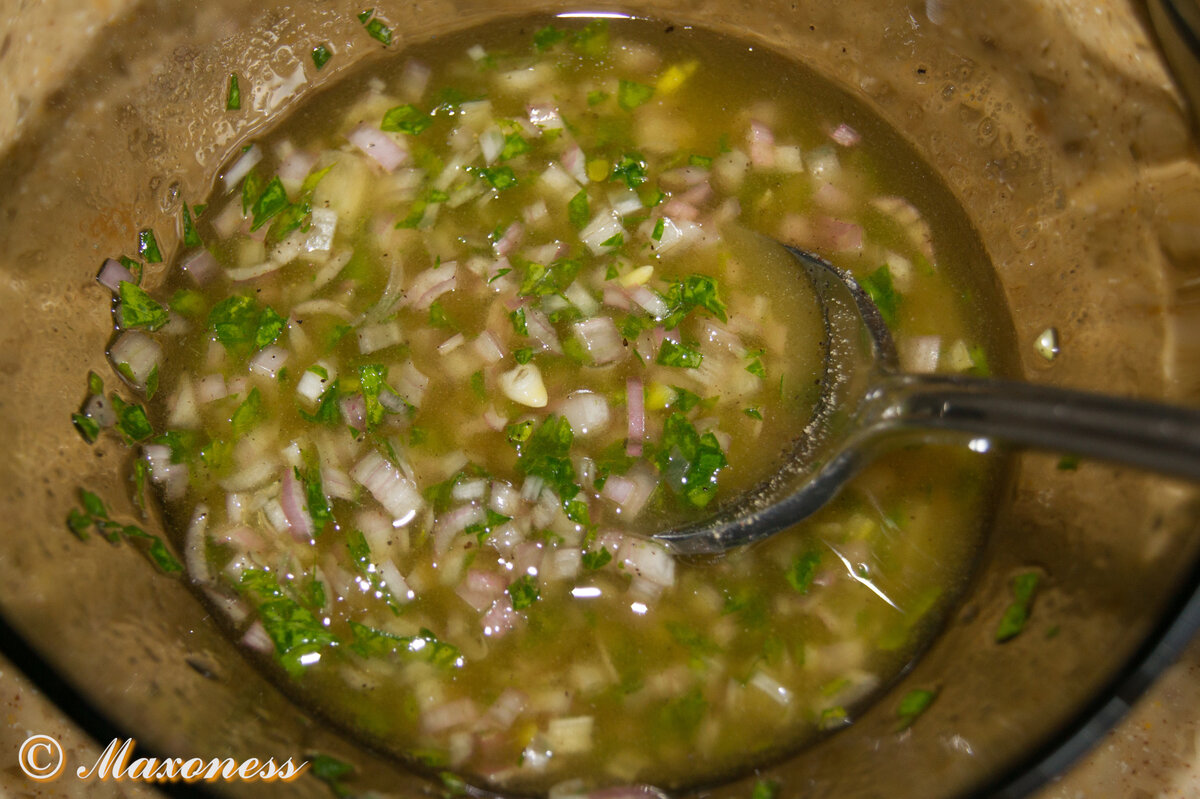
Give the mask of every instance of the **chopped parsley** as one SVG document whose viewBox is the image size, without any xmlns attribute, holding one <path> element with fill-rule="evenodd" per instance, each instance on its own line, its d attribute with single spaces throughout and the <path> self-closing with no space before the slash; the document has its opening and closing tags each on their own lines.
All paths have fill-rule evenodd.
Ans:
<svg viewBox="0 0 1200 799">
<path fill-rule="evenodd" d="M 706 507 L 716 494 L 719 473 L 728 463 L 718 441 L 711 431 L 701 435 L 682 413 L 676 412 L 666 419 L 655 459 L 664 481 L 686 505 L 696 508 Z"/>
<path fill-rule="evenodd" d="M 183 242 L 186 247 L 201 247 L 203 243 L 195 227 L 193 219 L 192 212 L 187 203 L 183 203 L 181 214 L 183 237 Z M 197 210 L 196 214 L 198 217 L 199 213 Z"/>
<path fill-rule="evenodd" d="M 411 104 L 405 104 L 390 109 L 385 113 L 380 127 L 383 131 L 404 133 L 410 135 L 418 135 L 430 127 L 433 122 L 432 117 Z"/>
<path fill-rule="evenodd" d="M 691 275 L 684 279 L 670 284 L 663 298 L 670 309 L 668 316 L 661 320 L 665 328 L 672 329 L 678 326 L 689 313 L 698 308 L 702 308 L 722 322 L 728 322 L 726 306 L 720 297 L 718 285 L 714 278 L 704 275 Z"/>
<path fill-rule="evenodd" d="M 252 205 L 252 220 L 251 231 L 256 230 L 289 206 L 289 199 L 280 179 L 277 175 L 269 181 Z"/>
<path fill-rule="evenodd" d="M 633 81 L 621 79 L 618 86 L 618 104 L 623 110 L 631 111 L 647 102 L 654 94 L 654 87 Z"/>
<path fill-rule="evenodd" d="M 657 242 L 661 240 L 665 232 L 665 217 L 659 217 L 656 222 L 651 235 L 652 240 Z"/>
<path fill-rule="evenodd" d="M 275 341 L 286 325 L 286 319 L 268 306 L 261 306 L 254 298 L 244 295 L 233 295 L 217 303 L 209 312 L 208 325 L 213 331 L 217 339 L 227 350 L 244 351 L 253 348 L 260 349 Z"/>
<path fill-rule="evenodd" d="M 571 42 L 572 49 L 584 56 L 595 59 L 603 58 L 607 53 L 609 45 L 608 19 L 593 19 L 583 29 L 576 32 L 572 35 Z"/>
<path fill-rule="evenodd" d="M 109 395 L 117 418 L 115 426 L 128 444 L 144 441 L 152 436 L 154 432 L 143 406 L 137 403 L 127 402 L 114 392 Z"/>
<path fill-rule="evenodd" d="M 549 25 L 535 32 L 533 38 L 534 46 L 538 52 L 544 52 L 567 37 L 565 32 L 550 25 Z"/>
<path fill-rule="evenodd" d="M 359 376 L 365 407 L 364 415 L 368 431 L 381 424 L 388 410 L 379 398 L 386 394 L 394 401 L 404 402 L 386 382 L 387 366 L 380 364 L 367 364 L 359 367 Z"/>
<path fill-rule="evenodd" d="M 478 399 L 483 400 L 487 399 L 488 394 L 486 389 L 483 371 L 479 370 L 471 374 L 469 381 L 471 389 Z"/>
<path fill-rule="evenodd" d="M 656 358 L 656 363 L 666 366 L 685 368 L 698 368 L 702 361 L 702 354 L 697 350 L 681 344 L 677 344 L 669 339 L 664 339 L 661 347 Z"/>
<path fill-rule="evenodd" d="M 506 590 L 510 597 L 514 610 L 523 610 L 533 605 L 540 597 L 540 592 L 533 577 L 529 575 L 525 575 L 510 584 Z"/>
<path fill-rule="evenodd" d="M 861 279 L 860 284 L 872 301 L 879 309 L 885 323 L 890 327 L 896 325 L 897 313 L 901 298 L 894 286 L 890 268 L 885 264 Z"/>
<path fill-rule="evenodd" d="M 267 417 L 262 404 L 261 395 L 258 388 L 254 387 L 250 390 L 244 401 L 238 405 L 231 417 L 232 433 L 235 438 L 242 437 L 253 429 Z"/>
<path fill-rule="evenodd" d="M 79 491 L 80 508 L 69 511 L 67 522 L 68 528 L 81 540 L 88 540 L 90 529 L 113 543 L 123 538 L 147 541 L 146 554 L 159 570 L 165 573 L 178 573 L 183 571 L 183 565 L 170 551 L 160 537 L 149 533 L 136 525 L 119 523 L 112 519 L 102 499 L 96 494 L 85 489 Z"/>
<path fill-rule="evenodd" d="M 529 152 L 531 147 L 527 140 L 518 133 L 514 132 L 506 135 L 503 146 L 499 155 L 501 161 L 508 160 Z"/>
<path fill-rule="evenodd" d="M 761 361 L 761 352 L 751 355 L 750 363 L 745 367 L 746 371 L 761 378 L 766 378 L 766 371 Z"/>
<path fill-rule="evenodd" d="M 582 489 L 575 483 L 576 475 L 568 454 L 574 438 L 570 424 L 565 417 L 550 415 L 534 430 L 532 420 L 509 426 L 509 441 L 517 449 L 519 469 L 527 476 L 536 476 L 542 478 L 547 486 L 565 503 L 574 498 Z"/>
<path fill-rule="evenodd" d="M 331 506 L 324 490 L 319 462 L 317 460 L 315 451 L 305 454 L 305 470 L 295 469 L 295 477 L 303 486 L 308 513 L 314 524 L 314 534 L 318 535 L 323 532 L 327 524 L 332 523 L 334 519 Z"/>
<path fill-rule="evenodd" d="M 1012 639 L 1022 632 L 1029 618 L 1040 578 L 1036 572 L 1025 572 L 1014 576 L 1011 585 L 1013 599 L 1006 608 L 995 632 L 995 639 L 998 644 Z"/>
<path fill-rule="evenodd" d="M 72 422 L 80 434 L 88 444 L 94 443 L 98 438 L 100 431 L 100 427 L 98 423 L 89 416 L 79 412 L 71 414 Z"/>
<path fill-rule="evenodd" d="M 524 308 L 517 308 L 509 313 L 509 318 L 514 331 L 518 335 L 525 336 L 529 336 L 527 321 Z"/>
<path fill-rule="evenodd" d="M 313 614 L 310 610 L 286 594 L 273 574 L 267 570 L 245 569 L 241 576 L 241 586 L 243 590 L 257 595 L 261 601 L 257 608 L 258 617 L 268 637 L 274 645 L 275 655 L 284 669 L 294 676 L 304 670 L 308 657 L 338 643 L 337 639 Z"/>
<path fill-rule="evenodd" d="M 167 310 L 139 286 L 127 281 L 121 281 L 119 285 L 120 311 L 120 318 L 122 326 L 127 329 L 142 328 L 152 331 L 158 330 L 166 324 L 169 318 Z"/>
<path fill-rule="evenodd" d="M 775 780 L 759 779 L 754 784 L 750 797 L 750 799 L 778 799 L 781 786 L 779 782 Z"/>
<path fill-rule="evenodd" d="M 821 552 L 816 549 L 810 549 L 795 558 L 786 573 L 786 578 L 790 586 L 800 594 L 807 594 L 811 588 L 818 568 L 821 561 Z"/>
<path fill-rule="evenodd" d="M 231 73 L 229 77 L 226 104 L 226 110 L 231 111 L 240 110 L 241 106 L 241 92 L 237 73 Z"/>
<path fill-rule="evenodd" d="M 913 689 L 906 693 L 901 699 L 897 709 L 897 714 L 899 721 L 900 729 L 906 729 L 914 723 L 918 717 L 926 711 L 936 697 L 936 692 L 923 689 Z"/>
<path fill-rule="evenodd" d="M 602 547 L 598 550 L 589 550 L 582 553 L 582 563 L 585 568 L 593 571 L 598 570 L 612 561 L 612 555 L 606 547 Z"/>
<path fill-rule="evenodd" d="M 362 21 L 368 35 L 380 42 L 385 46 L 389 46 L 392 42 L 393 38 L 392 30 L 381 20 L 374 16 L 374 9 L 369 9 L 357 15 L 361 23 Z"/>
<path fill-rule="evenodd" d="M 460 650 L 451 644 L 441 641 L 428 629 L 422 628 L 416 636 L 400 636 L 378 630 L 351 620 L 349 627 L 355 639 L 349 648 L 363 657 L 377 657 L 395 654 L 430 663 L 437 667 L 445 669 L 462 667 L 465 662 Z"/>
<path fill-rule="evenodd" d="M 317 70 L 321 70 L 328 62 L 332 57 L 333 53 L 329 46 L 323 43 L 313 48 L 311 55 L 314 64 Z"/>
<path fill-rule="evenodd" d="M 316 411 L 311 414 L 299 409 L 300 416 L 308 422 L 336 427 L 340 424 L 342 418 L 339 404 L 342 394 L 338 380 L 334 379 L 325 389 L 320 397 Z"/>
<path fill-rule="evenodd" d="M 703 399 L 697 394 L 684 388 L 677 386 L 670 386 L 675 394 L 673 402 L 673 406 L 682 412 L 686 413 L 701 403 Z"/>
<path fill-rule="evenodd" d="M 643 157 L 638 153 L 626 153 L 614 165 L 610 174 L 610 181 L 622 181 L 630 188 L 635 188 L 645 182 L 647 178 L 646 170 L 647 164 Z"/>
<path fill-rule="evenodd" d="M 468 535 L 474 536 L 480 544 L 483 544 L 491 534 L 494 529 L 510 521 L 512 517 L 506 516 L 490 508 L 487 508 L 484 521 L 471 524 L 464 528 L 463 532 Z"/>
<path fill-rule="evenodd" d="M 468 171 L 485 181 L 494 189 L 503 190 L 516 185 L 518 181 L 513 169 L 506 164 L 494 167 L 487 167 L 469 168 Z"/>
<path fill-rule="evenodd" d="M 138 255 L 148 263 L 162 263 L 162 255 L 152 229 L 147 228 L 138 232 Z"/>
<path fill-rule="evenodd" d="M 352 797 L 352 791 L 344 785 L 343 778 L 355 772 L 353 766 L 329 755 L 318 753 L 311 753 L 306 756 L 315 778 L 325 783 L 334 794 L 341 799 Z"/>
</svg>

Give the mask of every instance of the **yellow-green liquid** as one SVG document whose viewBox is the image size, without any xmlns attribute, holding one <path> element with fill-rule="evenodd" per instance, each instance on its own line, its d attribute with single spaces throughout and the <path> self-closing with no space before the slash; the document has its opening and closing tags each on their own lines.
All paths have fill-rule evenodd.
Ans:
<svg viewBox="0 0 1200 799">
<path fill-rule="evenodd" d="M 657 473 L 653 455 L 668 416 L 681 412 L 698 431 L 716 431 L 729 465 L 720 471 L 718 496 L 729 496 L 769 475 L 808 421 L 820 368 L 822 329 L 802 278 L 722 245 L 721 230 L 742 227 L 807 246 L 866 279 L 888 263 L 895 335 L 902 348 L 915 336 L 940 335 L 940 369 L 981 369 L 1000 360 L 970 230 L 894 134 L 805 71 L 744 43 L 658 22 L 528 19 L 449 36 L 381 62 L 324 92 L 258 143 L 266 155 L 255 171 L 269 179 L 293 147 L 317 157 L 312 172 L 331 166 L 311 194 L 310 204 L 339 214 L 332 252 L 304 253 L 246 284 L 219 278 L 203 288 L 202 309 L 168 355 L 160 395 L 174 399 L 183 382 L 220 373 L 236 395 L 201 405 L 187 496 L 172 508 L 185 521 L 200 502 L 209 508 L 202 548 L 209 592 L 232 600 L 231 629 L 250 635 L 268 597 L 247 587 L 242 572 L 270 573 L 285 597 L 329 632 L 304 665 L 285 672 L 269 654 L 261 660 L 298 699 L 380 749 L 494 789 L 539 792 L 574 779 L 580 792 L 613 784 L 695 785 L 765 762 L 845 723 L 919 651 L 963 585 L 994 499 L 995 461 L 962 448 L 915 448 L 892 454 L 872 467 L 820 514 L 769 541 L 715 559 L 676 562 L 669 587 L 634 578 L 618 550 L 600 568 L 557 569 L 550 561 L 564 551 L 600 553 L 607 541 L 701 512 L 661 484 L 638 517 L 628 520 L 592 481 L 602 464 Z M 697 308 L 675 330 L 682 343 L 703 352 L 703 369 L 664 365 L 633 350 L 656 347 L 653 322 L 624 341 L 617 362 L 598 366 L 573 341 L 572 324 L 589 314 L 556 293 L 523 299 L 550 319 L 564 352 L 546 351 L 509 320 L 533 251 L 556 240 L 580 263 L 574 282 L 619 326 L 647 312 L 603 306 L 605 285 L 634 288 L 637 267 L 654 267 L 647 287 L 665 295 L 670 282 L 701 274 L 715 278 L 729 321 Z M 520 535 L 502 544 L 493 533 L 438 535 L 438 521 L 457 507 L 486 504 L 500 482 L 522 492 L 525 479 L 506 425 L 555 417 L 565 396 L 582 389 L 604 397 L 610 417 L 596 434 L 576 432 L 570 450 L 589 521 L 572 520 L 553 496 L 541 517 L 529 502 L 510 520 Z M 330 498 L 332 521 L 310 542 L 274 528 L 269 510 L 289 469 L 320 461 L 327 490 L 334 470 L 346 475 L 372 451 L 408 476 L 426 496 L 416 516 L 391 524 L 370 492 L 351 479 L 350 498 Z M 363 366 L 382 366 L 392 387 L 412 368 L 430 381 L 411 411 L 388 414 L 369 430 L 305 420 L 316 407 L 296 398 L 297 381 L 319 360 L 353 395 Z M 244 294 L 291 320 L 276 343 L 288 351 L 285 373 L 272 379 L 246 371 L 252 351 L 226 352 L 206 324 L 208 310 L 229 294 Z M 242 199 L 219 186 L 198 226 L 208 247 L 227 270 L 256 265 L 271 253 L 243 221 L 229 237 L 216 233 L 222 219 L 240 218 Z M 406 164 L 389 173 L 345 139 L 360 123 L 378 127 L 387 110 L 408 103 L 432 117 L 427 130 L 397 136 L 411 152 Z M 512 629 L 498 633 L 455 591 L 472 571 L 537 587 L 537 600 L 511 613 Z M 581 244 L 566 202 L 582 190 L 592 218 L 626 188 L 645 205 L 622 219 L 624 238 L 598 254 Z M 511 166 L 517 184 L 497 190 L 475 171 L 437 182 L 460 151 L 473 170 L 486 165 L 477 140 L 489 130 L 520 136 L 529 150 L 490 164 Z M 654 220 L 675 213 L 698 170 L 713 191 L 691 194 L 707 241 L 655 252 Z M 506 398 L 500 381 L 524 346 L 543 377 L 549 402 L 537 409 Z M 457 261 L 456 282 L 432 310 L 396 290 L 447 261 Z M 643 386 L 646 458 L 624 461 L 630 379 Z M 574 143 L 583 151 L 587 178 L 564 193 L 539 179 Z M 357 334 L 363 328 L 394 323 L 403 341 L 364 355 Z M 770 128 L 774 166 L 756 166 L 750 157 L 753 122 Z M 431 488 L 456 476 L 486 488 L 438 505 Z M 248 436 L 230 421 L 255 387 L 264 410 Z M 517 220 L 525 233 L 500 275 L 496 240 Z M 528 125 L 530 105 L 557 108 L 566 127 L 556 132 Z M 265 461 L 271 476 L 235 491 L 239 513 L 222 487 Z M 612 170 L 630 152 L 644 161 L 646 179 L 633 187 Z M 830 241 L 828 218 L 863 229 L 861 248 Z M 352 623 L 398 637 L 388 653 L 370 649 Z M 490 364 L 473 345 L 487 331 L 502 345 L 503 359 Z M 622 102 L 621 80 L 655 89 L 642 103 Z M 388 560 L 405 577 L 405 591 L 389 589 L 378 565 Z M 903 197 L 930 228 L 924 229 L 879 197 Z M 410 81 L 412 61 L 432 67 L 428 86 L 416 93 Z M 347 544 L 366 527 L 369 558 L 356 563 Z M 845 121 L 863 137 L 847 147 L 829 136 Z M 433 639 L 456 649 L 443 663 L 429 659 Z M 450 705 L 465 714 L 442 729 L 439 713 Z M 321 271 L 341 253 L 350 258 L 331 278 Z M 564 34 L 537 39 L 533 34 L 551 24 Z M 701 401 L 684 412 L 689 391 Z"/>
</svg>

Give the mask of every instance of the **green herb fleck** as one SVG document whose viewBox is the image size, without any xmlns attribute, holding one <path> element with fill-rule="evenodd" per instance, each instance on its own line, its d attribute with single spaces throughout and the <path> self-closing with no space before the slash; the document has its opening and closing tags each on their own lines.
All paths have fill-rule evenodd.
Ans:
<svg viewBox="0 0 1200 799">
<path fill-rule="evenodd" d="M 659 217 L 656 222 L 651 235 L 652 240 L 657 242 L 660 241 L 665 231 L 665 218 Z"/>
<path fill-rule="evenodd" d="M 181 212 L 183 235 L 183 242 L 186 247 L 201 247 L 203 243 L 195 227 L 193 220 L 192 213 L 187 203 L 183 203 Z"/>
<path fill-rule="evenodd" d="M 365 411 L 364 415 L 368 431 L 383 422 L 386 410 L 380 400 L 381 394 L 386 391 L 390 394 L 394 394 L 393 390 L 386 384 L 387 366 L 380 364 L 367 364 L 359 367 L 360 383 L 364 399 Z"/>
<path fill-rule="evenodd" d="M 654 87 L 636 82 L 622 79 L 618 86 L 618 106 L 627 111 L 631 111 L 647 102 L 654 95 Z"/>
<path fill-rule="evenodd" d="M 252 231 L 259 229 L 265 223 L 289 206 L 289 199 L 280 179 L 277 175 L 269 181 L 252 205 Z"/>
<path fill-rule="evenodd" d="M 343 784 L 343 778 L 354 772 L 354 767 L 351 765 L 331 756 L 319 753 L 310 753 L 305 756 L 312 769 L 313 776 L 326 784 L 339 799 L 348 799 L 352 796 L 353 792 Z"/>
<path fill-rule="evenodd" d="M 69 530 L 82 540 L 88 540 L 88 529 L 92 529 L 113 543 L 123 538 L 143 540 L 149 543 L 145 553 L 163 573 L 177 573 L 183 571 L 183 566 L 168 549 L 161 538 L 146 532 L 136 525 L 124 525 L 112 520 L 102 499 L 93 492 L 81 488 L 80 493 L 81 509 L 74 509 L 69 512 L 67 522 Z"/>
<path fill-rule="evenodd" d="M 534 45 L 538 52 L 544 52 L 552 47 L 566 37 L 566 33 L 558 29 L 551 25 L 547 25 L 534 33 L 533 40 Z"/>
<path fill-rule="evenodd" d="M 71 418 L 74 425 L 80 434 L 87 443 L 91 444 L 95 442 L 99 436 L 100 430 L 99 424 L 89 416 L 82 413 L 77 412 L 72 414 Z"/>
<path fill-rule="evenodd" d="M 757 779 L 754 785 L 749 799 L 778 799 L 781 785 L 778 781 L 773 780 Z"/>
<path fill-rule="evenodd" d="M 816 549 L 810 549 L 795 558 L 785 574 L 789 585 L 800 594 L 807 594 L 811 587 L 821 561 L 821 552 Z"/>
<path fill-rule="evenodd" d="M 231 111 L 240 110 L 241 106 L 241 94 L 238 76 L 235 72 L 229 75 L 227 97 L 226 110 Z"/>
<path fill-rule="evenodd" d="M 483 401 L 488 397 L 483 372 L 480 370 L 475 372 L 471 375 L 469 380 L 471 389 L 477 398 Z"/>
<path fill-rule="evenodd" d="M 574 33 L 571 40 L 571 48 L 581 54 L 594 59 L 601 59 L 606 55 L 609 44 L 608 19 L 594 19 L 581 30 Z"/>
<path fill-rule="evenodd" d="M 645 182 L 647 178 L 646 172 L 647 164 L 643 157 L 638 153 L 625 153 L 613 167 L 610 176 L 611 181 L 623 181 L 630 188 L 635 188 Z"/>
<path fill-rule="evenodd" d="M 533 431 L 530 420 L 517 425 L 509 425 L 509 440 L 518 450 L 518 466 L 525 475 L 541 477 L 563 502 L 567 502 L 577 495 L 581 489 L 575 483 L 575 471 L 568 456 L 573 439 L 573 433 L 567 418 L 550 415 Z"/>
<path fill-rule="evenodd" d="M 522 336 L 528 336 L 529 332 L 524 308 L 518 308 L 509 313 L 509 318 L 515 333 Z"/>
<path fill-rule="evenodd" d="M 246 397 L 237 407 L 231 417 L 232 433 L 235 439 L 242 437 L 255 428 L 266 416 L 262 403 L 261 395 L 258 388 L 254 386 Z"/>
<path fill-rule="evenodd" d="M 582 563 L 585 568 L 593 571 L 598 570 L 612 561 L 612 554 L 606 547 L 602 547 L 598 550 L 589 550 L 582 553 Z"/>
<path fill-rule="evenodd" d="M 506 165 L 501 165 L 493 167 L 472 168 L 468 170 L 497 190 L 504 190 L 517 184 L 517 178 L 512 168 Z"/>
<path fill-rule="evenodd" d="M 531 148 L 527 140 L 523 138 L 520 134 L 514 132 L 506 135 L 502 149 L 499 155 L 501 161 L 507 160 L 529 152 Z"/>
<path fill-rule="evenodd" d="M 541 595 L 533 576 L 525 575 L 510 584 L 506 590 L 511 599 L 514 610 L 522 610 L 531 606 Z"/>
<path fill-rule="evenodd" d="M 254 342 L 256 348 L 261 349 L 275 342 L 286 326 L 287 322 L 286 318 L 276 312 L 271 307 L 267 306 L 262 311 L 259 317 Z"/>
<path fill-rule="evenodd" d="M 526 364 L 530 362 L 533 356 L 533 350 L 529 347 L 525 347 L 514 350 L 514 357 L 518 364 Z"/>
<path fill-rule="evenodd" d="M 332 57 L 333 54 L 331 50 L 325 43 L 317 45 L 312 51 L 311 56 L 316 69 L 321 70 L 328 62 Z"/>
<path fill-rule="evenodd" d="M 375 18 L 372 9 L 359 14 L 359 19 L 363 23 L 368 34 L 370 36 L 386 46 L 391 44 L 393 37 L 392 31 L 382 20 Z"/>
<path fill-rule="evenodd" d="M 681 344 L 677 344 L 669 339 L 664 339 L 656 359 L 656 363 L 666 366 L 685 368 L 698 368 L 702 361 L 702 355 L 699 351 Z"/>
<path fill-rule="evenodd" d="M 894 285 L 889 266 L 884 265 L 869 274 L 861 280 L 860 284 L 872 301 L 879 309 L 885 323 L 889 326 L 895 326 L 897 317 L 897 313 L 901 298 Z"/>
<path fill-rule="evenodd" d="M 1056 466 L 1057 469 L 1061 471 L 1076 471 L 1080 464 L 1080 456 L 1069 454 L 1061 457 Z"/>
<path fill-rule="evenodd" d="M 145 440 L 153 435 L 153 429 L 148 419 L 145 409 L 139 404 L 125 401 L 113 391 L 110 395 L 110 400 L 117 417 L 116 428 L 122 435 L 127 443 L 131 444 Z"/>
<path fill-rule="evenodd" d="M 698 308 L 703 308 L 716 318 L 723 322 L 727 322 L 727 313 L 725 304 L 720 298 L 719 288 L 715 279 L 705 275 L 691 275 L 683 280 L 672 282 L 663 298 L 671 310 L 661 323 L 668 329 L 676 328 L 690 312 Z"/>
<path fill-rule="evenodd" d="M 138 254 L 148 263 L 162 263 L 162 255 L 152 229 L 147 228 L 138 232 Z"/>
<path fill-rule="evenodd" d="M 418 135 L 430 127 L 434 121 L 430 115 L 419 110 L 415 105 L 405 104 L 390 109 L 385 113 L 380 127 L 384 131 L 405 133 L 409 135 Z"/>
<path fill-rule="evenodd" d="M 701 403 L 703 399 L 697 394 L 684 388 L 677 386 L 670 386 L 675 394 L 673 406 L 682 412 L 686 413 Z"/>
<path fill-rule="evenodd" d="M 458 648 L 448 643 L 440 641 L 430 630 L 422 628 L 416 636 L 398 636 L 351 621 L 349 626 L 354 636 L 354 641 L 351 645 L 352 650 L 364 657 L 375 657 L 394 654 L 413 659 L 428 662 L 440 668 L 461 668 L 465 662 Z"/>
<path fill-rule="evenodd" d="M 512 424 L 507 426 L 506 431 L 507 440 L 510 444 L 517 445 L 521 444 L 527 441 L 531 438 L 534 428 L 534 422 L 531 420 L 526 420 L 521 422 Z"/>
<path fill-rule="evenodd" d="M 900 724 L 900 729 L 906 729 L 914 723 L 918 717 L 926 711 L 936 697 L 936 692 L 923 689 L 913 689 L 906 693 L 901 699 L 897 709 L 897 714 Z"/>
<path fill-rule="evenodd" d="M 1011 584 L 1013 601 L 1007 606 L 995 633 L 996 643 L 1002 643 L 1012 639 L 1022 632 L 1029 618 L 1040 578 L 1036 572 L 1025 572 L 1014 577 Z"/>
<path fill-rule="evenodd" d="M 145 328 L 151 331 L 158 330 L 166 324 L 169 318 L 168 313 L 164 307 L 155 300 L 141 287 L 126 281 L 121 281 L 119 285 L 120 315 L 122 326 L 129 329 L 136 328 Z"/>
<path fill-rule="evenodd" d="M 488 508 L 486 512 L 484 521 L 471 524 L 464 528 L 464 533 L 475 537 L 481 545 L 485 542 L 495 528 L 511 521 L 511 517 L 506 516 Z"/>
<path fill-rule="evenodd" d="M 682 413 L 676 412 L 667 418 L 655 457 L 656 462 L 665 482 L 681 500 L 691 507 L 704 508 L 716 494 L 719 473 L 728 463 L 718 441 L 711 431 L 701 435 Z"/>
</svg>

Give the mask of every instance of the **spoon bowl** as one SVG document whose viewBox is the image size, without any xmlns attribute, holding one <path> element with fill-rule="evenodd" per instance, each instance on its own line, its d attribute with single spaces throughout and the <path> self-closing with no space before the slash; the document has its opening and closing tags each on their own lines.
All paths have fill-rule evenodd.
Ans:
<svg viewBox="0 0 1200 799">
<path fill-rule="evenodd" d="M 789 454 L 787 462 L 773 478 L 719 506 L 710 518 L 657 533 L 652 537 L 680 555 L 715 554 L 758 541 L 786 529 L 821 509 L 867 464 L 891 448 L 915 442 L 966 442 L 979 451 L 987 451 L 992 441 L 1104 460 L 1200 481 L 1200 410 L 1005 380 L 946 374 L 906 374 L 899 371 L 895 344 L 878 307 L 850 274 L 811 252 L 775 242 L 770 245 L 786 251 L 804 273 L 821 308 L 825 334 L 820 392 L 811 420 Z"/>
</svg>

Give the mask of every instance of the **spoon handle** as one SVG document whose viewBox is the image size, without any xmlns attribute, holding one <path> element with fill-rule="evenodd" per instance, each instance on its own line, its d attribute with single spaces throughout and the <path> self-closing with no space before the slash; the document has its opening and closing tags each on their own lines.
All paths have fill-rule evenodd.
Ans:
<svg viewBox="0 0 1200 799">
<path fill-rule="evenodd" d="M 1158 472 L 1200 480 L 1200 410 L 1011 381 L 939 375 L 891 375 L 882 380 L 868 401 L 867 433 L 935 432 L 940 431 L 971 434 L 1035 448 L 1066 453 L 1131 465 Z"/>
</svg>

